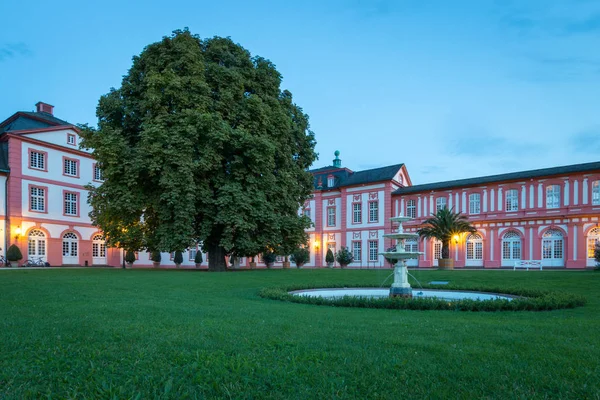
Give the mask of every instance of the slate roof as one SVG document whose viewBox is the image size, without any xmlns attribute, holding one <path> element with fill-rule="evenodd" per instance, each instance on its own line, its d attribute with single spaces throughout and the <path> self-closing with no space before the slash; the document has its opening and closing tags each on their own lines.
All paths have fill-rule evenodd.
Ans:
<svg viewBox="0 0 600 400">
<path fill-rule="evenodd" d="M 8 157 L 8 142 L 0 142 L 0 172 L 9 172 Z"/>
<path fill-rule="evenodd" d="M 48 127 L 65 125 L 72 126 L 72 124 L 68 122 L 55 117 L 47 113 L 41 112 L 17 112 L 0 124 L 0 133 L 3 133 L 7 131 L 24 130 L 48 128 Z"/>
<path fill-rule="evenodd" d="M 600 162 L 586 163 L 539 169 L 509 173 L 472 178 L 449 181 L 409 186 L 400 188 L 393 192 L 393 194 L 407 194 L 419 192 L 440 190 L 451 189 L 459 187 L 467 187 L 503 181 L 509 181 L 520 180 L 548 176 L 564 175 L 574 173 L 594 171 L 600 170 Z"/>
<path fill-rule="evenodd" d="M 352 171 L 346 168 L 342 168 L 330 166 L 311 170 L 309 172 L 313 173 L 314 177 L 314 185 L 315 189 L 333 189 L 347 186 L 351 186 L 391 180 L 401 168 L 405 164 L 397 164 L 388 166 L 366 170 L 358 171 Z M 335 175 L 335 184 L 331 187 L 327 187 L 327 178 L 331 175 Z M 322 184 L 319 188 L 319 179 Z"/>
</svg>

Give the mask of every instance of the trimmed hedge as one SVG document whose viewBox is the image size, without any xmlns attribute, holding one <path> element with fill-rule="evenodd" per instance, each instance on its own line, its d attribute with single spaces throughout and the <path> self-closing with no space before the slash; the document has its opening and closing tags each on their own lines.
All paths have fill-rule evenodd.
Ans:
<svg viewBox="0 0 600 400">
<path fill-rule="evenodd" d="M 289 291 L 308 289 L 331 288 L 331 286 L 300 286 L 264 288 L 258 293 L 261 297 L 275 300 L 288 301 L 296 303 L 342 307 L 378 308 L 389 309 L 428 310 L 477 311 L 545 311 L 583 306 L 586 302 L 586 297 L 569 293 L 553 291 L 546 291 L 523 288 L 473 287 L 463 287 L 451 285 L 441 287 L 437 285 L 423 285 L 423 289 L 427 289 L 472 291 L 503 294 L 518 296 L 510 301 L 506 299 L 484 300 L 480 301 L 467 299 L 454 301 L 432 298 L 415 298 L 411 299 L 399 298 L 375 298 L 346 296 L 336 299 L 291 295 Z M 343 288 L 360 287 L 380 287 L 372 285 L 352 285 L 342 285 Z M 414 292 L 419 290 L 413 287 Z"/>
</svg>

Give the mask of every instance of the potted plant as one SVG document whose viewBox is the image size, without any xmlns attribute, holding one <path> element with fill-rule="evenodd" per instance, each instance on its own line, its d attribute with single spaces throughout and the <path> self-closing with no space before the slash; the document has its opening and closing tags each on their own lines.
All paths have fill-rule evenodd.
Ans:
<svg viewBox="0 0 600 400">
<path fill-rule="evenodd" d="M 151 252 L 151 259 L 155 268 L 157 268 L 160 266 L 161 258 L 161 252 L 156 250 Z"/>
<path fill-rule="evenodd" d="M 354 257 L 347 247 L 342 246 L 340 250 L 336 252 L 335 259 L 340 265 L 341 268 L 344 268 L 354 261 Z"/>
<path fill-rule="evenodd" d="M 450 252 L 449 248 L 451 239 L 455 235 L 459 235 L 466 232 L 471 233 L 476 233 L 477 231 L 464 215 L 455 212 L 445 207 L 438 211 L 433 217 L 428 219 L 424 222 L 424 226 L 417 231 L 420 237 L 428 239 L 434 238 L 442 242 L 441 259 L 438 260 L 438 267 L 441 269 L 454 269 L 454 261 L 450 256 Z"/>
<path fill-rule="evenodd" d="M 179 268 L 183 261 L 183 256 L 182 251 L 178 250 L 176 250 L 174 256 L 173 261 L 175 264 L 177 269 L 178 268 Z"/>
<path fill-rule="evenodd" d="M 255 256 L 251 256 L 251 258 L 249 264 L 250 269 L 255 269 L 257 265 L 256 261 L 255 260 Z"/>
<path fill-rule="evenodd" d="M 203 261 L 202 252 L 198 249 L 196 252 L 196 254 L 194 260 L 196 268 L 200 268 Z"/>
<path fill-rule="evenodd" d="M 135 254 L 133 251 L 129 250 L 127 250 L 125 256 L 126 268 L 132 268 L 133 264 L 134 263 L 136 259 Z"/>
<path fill-rule="evenodd" d="M 334 262 L 335 260 L 334 255 L 330 247 L 327 251 L 325 260 L 327 265 L 329 268 L 333 268 L 334 266 Z"/>
<path fill-rule="evenodd" d="M 272 267 L 276 260 L 276 254 L 270 251 L 265 251 L 267 252 L 263 253 L 263 260 L 267 268 L 272 268 Z"/>
<path fill-rule="evenodd" d="M 597 241 L 595 245 L 594 253 L 594 257 L 596 264 L 595 270 L 600 271 L 600 242 Z"/>
<path fill-rule="evenodd" d="M 291 261 L 295 263 L 298 269 L 299 268 L 300 268 L 310 260 L 310 254 L 308 249 L 306 248 L 301 247 L 294 250 L 294 251 L 291 256 Z"/>
<path fill-rule="evenodd" d="M 20 261 L 23 257 L 21 252 L 18 246 L 14 244 L 12 244 L 8 249 L 6 255 L 6 257 L 9 262 L 9 266 L 10 266 L 10 262 L 17 262 L 17 266 L 18 265 L 18 261 Z"/>
<path fill-rule="evenodd" d="M 285 268 L 290 268 L 291 265 L 289 256 L 286 255 L 282 264 L 282 267 Z"/>
</svg>

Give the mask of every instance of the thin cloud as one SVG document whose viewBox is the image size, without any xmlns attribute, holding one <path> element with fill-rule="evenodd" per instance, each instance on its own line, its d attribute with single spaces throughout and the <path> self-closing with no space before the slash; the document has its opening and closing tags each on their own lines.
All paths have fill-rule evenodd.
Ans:
<svg viewBox="0 0 600 400">
<path fill-rule="evenodd" d="M 9 44 L 0 45 L 0 62 L 6 61 L 19 56 L 23 56 L 31 54 L 31 52 L 27 45 L 23 43 L 7 43 Z"/>
<path fill-rule="evenodd" d="M 588 129 L 575 134 L 576 135 L 571 136 L 569 142 L 574 152 L 581 153 L 589 154 L 593 153 L 598 154 L 600 153 L 600 126 L 598 127 Z"/>
</svg>

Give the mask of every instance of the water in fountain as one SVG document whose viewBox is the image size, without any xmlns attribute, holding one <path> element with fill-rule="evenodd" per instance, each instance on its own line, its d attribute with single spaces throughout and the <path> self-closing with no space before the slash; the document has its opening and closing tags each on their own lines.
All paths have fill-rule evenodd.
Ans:
<svg viewBox="0 0 600 400">
<path fill-rule="evenodd" d="M 394 281 L 391 286 L 389 296 L 392 297 L 412 297 L 412 288 L 408 280 L 408 273 L 406 264 L 406 260 L 411 259 L 417 259 L 423 252 L 409 252 L 405 250 L 405 240 L 411 238 L 416 238 L 419 234 L 404 232 L 402 223 L 413 219 L 409 217 L 400 216 L 398 217 L 392 217 L 390 221 L 398 223 L 398 229 L 396 233 L 384 234 L 384 237 L 397 240 L 396 247 L 396 251 L 379 253 L 386 258 L 397 261 L 394 268 Z"/>
</svg>

